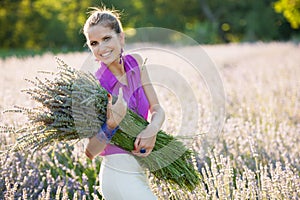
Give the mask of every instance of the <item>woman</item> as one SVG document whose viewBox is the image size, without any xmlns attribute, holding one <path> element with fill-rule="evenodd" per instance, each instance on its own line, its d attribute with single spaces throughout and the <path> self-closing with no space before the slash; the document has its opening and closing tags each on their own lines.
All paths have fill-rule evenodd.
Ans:
<svg viewBox="0 0 300 200">
<path fill-rule="evenodd" d="M 165 116 L 164 112 L 158 101 L 157 96 L 149 78 L 146 67 L 142 67 L 143 59 L 139 54 L 123 55 L 123 48 L 125 44 L 125 36 L 117 13 L 111 10 L 95 8 L 91 13 L 84 26 L 84 33 L 89 47 L 96 58 L 100 63 L 100 67 L 96 73 L 96 76 L 100 83 L 111 95 L 108 95 L 107 119 L 101 128 L 98 134 L 90 139 L 86 149 L 86 155 L 91 159 L 100 154 L 103 158 L 100 171 L 100 184 L 103 197 L 108 200 L 119 200 L 124 199 L 128 200 L 141 199 L 149 200 L 156 199 L 149 186 L 143 169 L 135 159 L 134 156 L 145 157 L 150 154 L 154 146 L 156 139 L 156 135 L 163 123 Z M 149 124 L 137 137 L 134 144 L 134 149 L 131 153 L 109 143 L 109 141 L 117 130 L 119 125 L 126 113 L 127 106 L 147 120 L 149 110 L 151 114 L 151 119 Z M 112 95 L 118 95 L 118 99 L 115 104 L 112 104 Z"/>
</svg>

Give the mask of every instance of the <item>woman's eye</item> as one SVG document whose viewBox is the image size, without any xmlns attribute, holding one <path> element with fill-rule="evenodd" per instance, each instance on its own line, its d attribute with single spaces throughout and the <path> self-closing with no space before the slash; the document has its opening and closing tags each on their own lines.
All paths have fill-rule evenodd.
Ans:
<svg viewBox="0 0 300 200">
<path fill-rule="evenodd" d="M 89 45 L 93 46 L 97 45 L 97 42 L 95 41 L 93 41 L 89 43 L 91 44 Z"/>
<path fill-rule="evenodd" d="M 107 42 L 112 38 L 108 36 L 109 37 L 104 37 L 103 40 L 105 42 Z"/>
</svg>

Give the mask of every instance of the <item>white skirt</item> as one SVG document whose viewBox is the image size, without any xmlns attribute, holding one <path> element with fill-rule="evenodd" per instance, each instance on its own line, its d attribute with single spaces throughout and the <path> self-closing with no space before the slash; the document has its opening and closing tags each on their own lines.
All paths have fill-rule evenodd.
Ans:
<svg viewBox="0 0 300 200">
<path fill-rule="evenodd" d="M 148 200 L 155 200 L 157 199 L 150 189 L 149 185 L 148 180 L 143 169 L 132 155 L 128 154 L 114 154 L 112 155 L 104 156 L 101 164 L 100 173 L 100 186 L 102 195 L 105 200 L 141 200 L 139 199 Z"/>
</svg>

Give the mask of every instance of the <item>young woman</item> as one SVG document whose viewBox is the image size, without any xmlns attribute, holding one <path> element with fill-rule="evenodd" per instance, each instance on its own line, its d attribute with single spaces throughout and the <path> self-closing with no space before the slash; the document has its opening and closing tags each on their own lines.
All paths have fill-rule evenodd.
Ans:
<svg viewBox="0 0 300 200">
<path fill-rule="evenodd" d="M 117 13 L 111 10 L 95 8 L 91 13 L 84 26 L 84 33 L 89 47 L 93 54 L 100 64 L 96 76 L 100 83 L 110 94 L 108 96 L 109 102 L 107 108 L 107 119 L 97 135 L 89 139 L 89 142 L 86 148 L 86 155 L 91 159 L 100 154 L 103 158 L 100 171 L 100 184 L 103 197 L 107 200 L 120 200 L 124 199 L 129 200 L 139 199 L 148 200 L 156 199 L 149 186 L 143 169 L 135 159 L 134 156 L 146 157 L 150 154 L 154 146 L 156 139 L 156 135 L 161 127 L 165 117 L 164 112 L 158 101 L 155 91 L 150 81 L 146 67 L 142 68 L 143 60 L 139 54 L 123 55 L 123 48 L 125 44 L 125 36 Z M 117 129 L 119 124 L 125 116 L 127 107 L 146 119 L 148 118 L 148 110 L 151 114 L 151 119 L 149 124 L 137 137 L 134 144 L 134 149 L 131 153 L 109 143 L 109 141 Z M 112 95 L 118 96 L 116 103 L 112 104 Z"/>
</svg>

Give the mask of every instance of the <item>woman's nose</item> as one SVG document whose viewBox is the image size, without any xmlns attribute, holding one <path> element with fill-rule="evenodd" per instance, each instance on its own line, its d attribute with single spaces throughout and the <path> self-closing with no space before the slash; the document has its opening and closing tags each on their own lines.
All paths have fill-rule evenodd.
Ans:
<svg viewBox="0 0 300 200">
<path fill-rule="evenodd" d="M 103 50 L 104 50 L 105 46 L 105 44 L 103 43 L 98 43 L 97 47 L 95 48 L 97 48 L 97 52 L 99 52 Z"/>
</svg>

